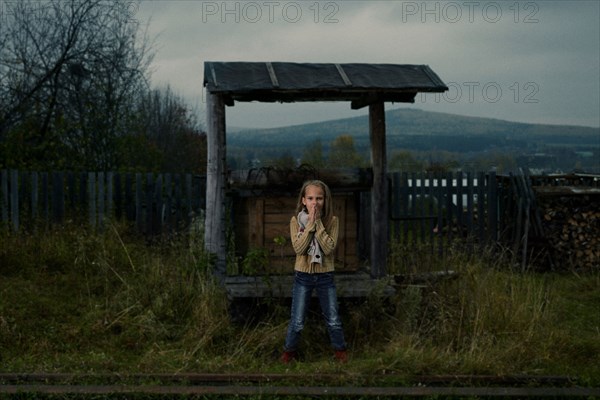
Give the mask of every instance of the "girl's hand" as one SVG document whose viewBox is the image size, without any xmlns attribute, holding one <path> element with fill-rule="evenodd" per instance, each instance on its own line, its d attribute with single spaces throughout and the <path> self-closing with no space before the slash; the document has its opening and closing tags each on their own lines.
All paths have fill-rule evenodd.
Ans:
<svg viewBox="0 0 600 400">
<path fill-rule="evenodd" d="M 317 205 L 316 204 L 311 208 L 309 210 L 309 220 L 312 222 L 316 222 L 319 218 L 320 220 L 320 211 Z"/>
</svg>

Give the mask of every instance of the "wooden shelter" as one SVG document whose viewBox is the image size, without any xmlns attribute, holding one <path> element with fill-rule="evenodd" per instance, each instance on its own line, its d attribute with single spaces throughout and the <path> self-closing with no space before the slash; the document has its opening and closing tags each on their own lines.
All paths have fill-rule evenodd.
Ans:
<svg viewBox="0 0 600 400">
<path fill-rule="evenodd" d="M 226 126 L 225 107 L 234 105 L 236 101 L 283 102 L 349 101 L 352 109 L 369 108 L 369 128 L 372 171 L 370 241 L 370 274 L 373 279 L 386 276 L 387 247 L 389 230 L 385 119 L 384 102 L 413 102 L 418 92 L 443 92 L 449 89 L 427 65 L 349 63 L 349 64 L 269 62 L 204 62 L 204 84 L 207 102 L 207 132 L 208 136 L 205 249 L 216 257 L 216 275 L 225 279 L 226 260 L 225 201 L 227 179 L 226 156 Z"/>
</svg>

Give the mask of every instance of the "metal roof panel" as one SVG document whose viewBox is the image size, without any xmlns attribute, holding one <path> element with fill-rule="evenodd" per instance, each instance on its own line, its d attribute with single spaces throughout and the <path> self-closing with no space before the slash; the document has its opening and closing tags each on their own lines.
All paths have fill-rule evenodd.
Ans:
<svg viewBox="0 0 600 400">
<path fill-rule="evenodd" d="M 245 101 L 280 101 L 284 102 L 305 101 L 341 101 L 345 100 L 356 101 L 361 99 L 377 97 L 385 101 L 412 101 L 417 92 L 442 92 L 449 90 L 442 80 L 426 65 L 349 63 L 345 64 L 323 63 L 259 62 L 222 62 L 206 61 L 204 67 L 204 85 L 209 92 L 225 94 L 230 100 Z"/>
</svg>

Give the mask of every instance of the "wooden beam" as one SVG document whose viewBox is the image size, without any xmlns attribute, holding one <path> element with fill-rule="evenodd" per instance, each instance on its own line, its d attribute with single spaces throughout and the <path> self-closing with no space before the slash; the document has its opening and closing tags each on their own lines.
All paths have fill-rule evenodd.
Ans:
<svg viewBox="0 0 600 400">
<path fill-rule="evenodd" d="M 351 100 L 351 109 L 356 110 L 360 109 L 364 107 L 380 103 L 382 102 L 377 93 L 370 92 L 360 96 L 359 99 Z"/>
<path fill-rule="evenodd" d="M 207 92 L 207 173 L 206 196 L 205 237 L 205 250 L 217 258 L 215 272 L 218 278 L 224 277 L 226 269 L 225 200 L 226 162 L 225 131 L 226 127 L 225 120 L 225 105 L 223 96 Z"/>
<path fill-rule="evenodd" d="M 371 265 L 371 275 L 375 278 L 381 278 L 387 274 L 388 234 L 389 230 L 387 166 L 386 155 L 386 135 L 384 102 L 369 105 L 369 124 L 371 148 L 371 160 L 373 172 L 373 184 L 371 194 L 371 245 L 370 249 Z"/>
<path fill-rule="evenodd" d="M 252 276 L 229 276 L 224 279 L 224 285 L 229 298 L 240 298 L 244 299 L 269 297 L 284 298 L 290 298 L 292 295 L 293 282 L 294 278 L 292 273 L 283 275 L 273 275 L 266 279 L 265 276 L 258 275 Z M 365 298 L 375 294 L 379 296 L 386 297 L 393 296 L 396 292 L 393 281 L 389 280 L 373 280 L 367 273 L 358 271 L 349 273 L 341 272 L 336 272 L 336 280 L 337 296 L 340 298 Z M 313 292 L 312 296 L 316 298 L 317 294 Z"/>
</svg>

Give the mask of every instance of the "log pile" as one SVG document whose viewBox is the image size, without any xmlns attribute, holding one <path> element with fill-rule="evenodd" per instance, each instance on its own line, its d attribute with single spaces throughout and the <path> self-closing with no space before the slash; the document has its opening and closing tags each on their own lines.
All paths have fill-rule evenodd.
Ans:
<svg viewBox="0 0 600 400">
<path fill-rule="evenodd" d="M 591 189 L 587 192 L 579 190 L 575 192 L 565 193 L 565 188 L 536 188 L 539 207 L 542 217 L 546 246 L 554 267 L 559 270 L 600 270 L 600 197 L 597 189 Z"/>
</svg>

